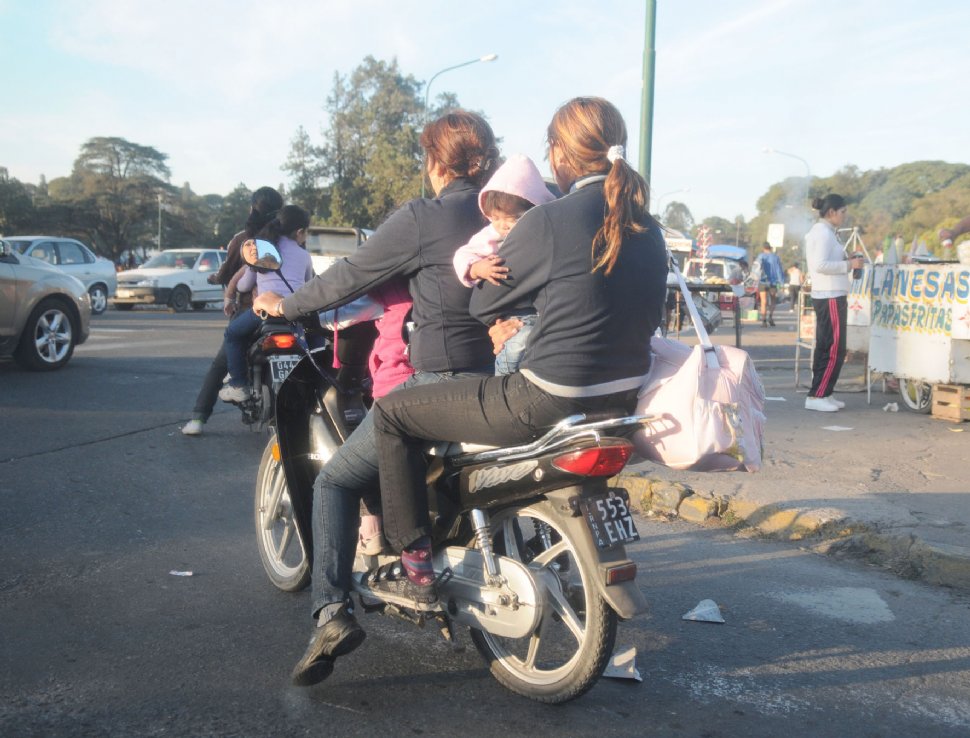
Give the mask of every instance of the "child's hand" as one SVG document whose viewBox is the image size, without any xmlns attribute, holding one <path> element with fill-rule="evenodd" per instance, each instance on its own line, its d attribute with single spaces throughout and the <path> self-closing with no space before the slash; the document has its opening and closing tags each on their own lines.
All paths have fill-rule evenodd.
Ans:
<svg viewBox="0 0 970 738">
<path fill-rule="evenodd" d="M 504 266 L 504 259 L 496 255 L 490 255 L 472 264 L 469 269 L 469 276 L 471 280 L 484 280 L 498 287 L 502 283 L 498 280 L 504 280 L 508 278 L 509 268 Z"/>
</svg>

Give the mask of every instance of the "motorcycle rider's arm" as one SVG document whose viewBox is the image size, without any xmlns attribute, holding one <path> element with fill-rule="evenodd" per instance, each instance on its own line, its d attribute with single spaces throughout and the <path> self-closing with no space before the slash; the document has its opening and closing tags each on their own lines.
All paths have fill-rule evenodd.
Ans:
<svg viewBox="0 0 970 738">
<path fill-rule="evenodd" d="M 289 320 L 323 310 L 328 310 L 350 302 L 396 276 L 409 276 L 418 270 L 420 258 L 419 231 L 412 207 L 409 203 L 391 215 L 368 240 L 363 243 L 353 254 L 337 261 L 323 273 L 308 281 L 293 294 L 285 297 L 276 296 L 272 306 L 274 310 L 282 299 L 282 314 Z"/>
<path fill-rule="evenodd" d="M 509 270 L 507 279 L 497 286 L 484 281 L 472 293 L 469 312 L 473 317 L 490 326 L 499 318 L 513 310 L 532 304 L 536 294 L 548 281 L 554 259 L 552 251 L 553 237 L 547 216 L 543 208 L 539 207 L 526 212 L 510 232 L 501 246 L 498 253 Z"/>
</svg>

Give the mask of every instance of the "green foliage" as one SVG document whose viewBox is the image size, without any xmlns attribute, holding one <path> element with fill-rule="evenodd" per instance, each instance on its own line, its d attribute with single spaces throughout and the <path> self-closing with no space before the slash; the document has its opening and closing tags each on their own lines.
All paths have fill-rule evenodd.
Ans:
<svg viewBox="0 0 970 738">
<path fill-rule="evenodd" d="M 694 218 L 689 209 L 685 204 L 677 201 L 671 201 L 665 208 L 659 220 L 665 226 L 676 230 L 686 234 L 691 232 L 694 227 Z"/>
<path fill-rule="evenodd" d="M 34 214 L 33 202 L 25 186 L 17 180 L 8 177 L 6 169 L 0 169 L 0 234 L 8 234 L 28 227 L 32 221 Z"/>
</svg>

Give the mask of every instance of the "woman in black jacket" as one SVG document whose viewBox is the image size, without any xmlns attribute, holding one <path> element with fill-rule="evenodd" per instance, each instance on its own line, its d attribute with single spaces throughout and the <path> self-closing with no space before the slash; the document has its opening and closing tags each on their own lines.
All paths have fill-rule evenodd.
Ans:
<svg viewBox="0 0 970 738">
<path fill-rule="evenodd" d="M 496 445 L 531 441 L 568 414 L 618 408 L 634 410 L 637 393 L 650 364 L 650 337 L 660 324 L 666 289 L 666 251 L 660 229 L 647 211 L 647 184 L 623 157 L 627 129 L 616 107 L 601 98 L 575 98 L 557 111 L 547 130 L 551 168 L 564 197 L 526 212 L 498 251 L 510 271 L 508 280 L 501 287 L 484 283 L 472 297 L 471 313 L 488 325 L 527 302 L 535 308 L 539 318 L 530 337 L 520 371 L 510 375 L 457 381 L 443 385 L 413 388 L 381 398 L 374 410 L 386 537 L 402 554 L 402 567 L 389 567 L 367 582 L 373 589 L 411 598 L 420 609 L 436 601 L 430 562 L 430 533 L 422 440 L 451 440 Z M 403 569 L 407 576 L 390 576 Z"/>
<path fill-rule="evenodd" d="M 409 358 L 416 372 L 401 387 L 453 381 L 458 377 L 493 373 L 494 363 L 486 327 L 469 315 L 470 290 L 461 284 L 454 273 L 454 253 L 487 223 L 478 206 L 479 189 L 494 171 L 498 153 L 493 131 L 480 115 L 456 110 L 425 126 L 420 139 L 427 159 L 427 173 L 437 198 L 412 200 L 390 216 L 354 254 L 339 261 L 287 297 L 270 292 L 259 294 L 253 308 L 290 319 L 345 304 L 395 278 L 407 278 L 413 302 Z M 359 523 L 359 505 L 362 495 L 377 495 L 378 475 L 372 413 L 368 415 L 318 474 L 314 487 L 313 516 L 313 556 L 311 614 L 318 621 L 311 642 L 291 675 L 295 684 L 305 687 L 325 679 L 332 671 L 335 658 L 349 653 L 364 640 L 364 632 L 347 608 Z"/>
</svg>

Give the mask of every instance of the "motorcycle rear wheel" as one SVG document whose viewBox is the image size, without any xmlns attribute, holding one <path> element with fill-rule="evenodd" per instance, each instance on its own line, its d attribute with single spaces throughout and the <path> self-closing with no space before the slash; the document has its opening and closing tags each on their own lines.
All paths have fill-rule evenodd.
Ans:
<svg viewBox="0 0 970 738">
<path fill-rule="evenodd" d="M 270 439 L 263 453 L 257 475 L 254 507 L 257 545 L 262 565 L 273 585 L 282 591 L 293 592 L 302 590 L 309 584 L 311 576 L 304 545 L 293 516 L 293 511 L 282 464 L 273 458 L 273 446 L 276 441 L 275 434 Z"/>
<path fill-rule="evenodd" d="M 496 513 L 492 518 L 492 544 L 496 553 L 518 560 L 528 567 L 541 593 L 543 613 L 538 627 L 530 637 L 516 639 L 501 637 L 471 628 L 471 638 L 489 665 L 492 675 L 505 687 L 518 694 L 543 703 L 558 704 L 577 698 L 590 689 L 602 674 L 613 652 L 617 626 L 617 616 L 597 592 L 592 563 L 582 561 L 568 532 L 557 527 L 550 502 L 542 501 L 525 508 L 514 508 Z"/>
</svg>

